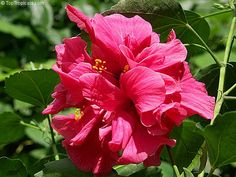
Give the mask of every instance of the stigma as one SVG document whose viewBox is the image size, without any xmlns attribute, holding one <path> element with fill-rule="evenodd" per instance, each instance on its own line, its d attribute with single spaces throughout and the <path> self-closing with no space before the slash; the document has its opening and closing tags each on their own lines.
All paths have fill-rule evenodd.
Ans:
<svg viewBox="0 0 236 177">
<path fill-rule="evenodd" d="M 104 72 L 103 71 L 107 69 L 106 65 L 105 67 L 106 61 L 104 61 L 100 59 L 95 59 L 95 61 L 94 59 L 95 63 L 92 67 L 93 69 L 100 73 Z"/>
<path fill-rule="evenodd" d="M 83 116 L 84 115 L 83 111 L 80 111 L 80 109 L 76 109 L 74 115 L 76 116 L 74 116 L 76 121 L 80 120 Z"/>
</svg>

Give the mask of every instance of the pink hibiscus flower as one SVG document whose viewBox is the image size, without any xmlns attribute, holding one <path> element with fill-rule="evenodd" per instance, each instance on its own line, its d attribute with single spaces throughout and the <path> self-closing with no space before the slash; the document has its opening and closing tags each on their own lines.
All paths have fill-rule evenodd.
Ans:
<svg viewBox="0 0 236 177">
<path fill-rule="evenodd" d="M 194 79 L 185 60 L 187 55 L 187 51 L 181 41 L 177 39 L 174 30 L 170 32 L 166 43 L 161 43 L 158 34 L 154 33 L 150 24 L 138 16 L 129 18 L 116 14 L 104 17 L 97 13 L 94 18 L 89 18 L 69 4 L 66 8 L 70 20 L 76 23 L 78 27 L 88 33 L 92 42 L 91 49 L 91 57 L 86 51 L 86 42 L 79 37 L 65 39 L 63 44 L 56 45 L 57 59 L 57 64 L 53 66 L 53 70 L 59 74 L 61 81 L 52 95 L 54 100 L 42 113 L 47 114 L 55 114 L 65 108 L 74 107 L 81 108 L 83 116 L 74 115 L 64 116 L 54 116 L 52 127 L 65 138 L 63 144 L 70 158 L 79 169 L 93 173 L 97 176 L 107 174 L 111 171 L 113 165 L 118 164 L 139 163 L 143 162 L 145 166 L 160 165 L 160 153 L 164 145 L 175 146 L 175 141 L 167 137 L 175 125 L 180 125 L 184 119 L 192 115 L 197 114 L 208 119 L 213 118 L 214 101 L 213 97 L 208 96 L 204 85 Z"/>
</svg>

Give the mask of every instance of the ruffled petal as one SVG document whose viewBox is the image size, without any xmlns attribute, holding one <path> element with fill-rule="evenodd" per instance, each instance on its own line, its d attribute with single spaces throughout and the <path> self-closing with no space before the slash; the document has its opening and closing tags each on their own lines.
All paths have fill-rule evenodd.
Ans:
<svg viewBox="0 0 236 177">
<path fill-rule="evenodd" d="M 67 91 L 63 85 L 63 84 L 59 83 L 61 84 L 59 84 L 55 87 L 54 92 L 52 95 L 53 99 L 54 98 L 53 102 L 49 105 L 48 104 L 47 108 L 42 111 L 42 114 L 55 114 L 59 112 L 65 108 L 70 107 L 70 105 L 68 105 L 66 99 L 67 101 Z"/>
<path fill-rule="evenodd" d="M 165 88 L 165 84 L 160 74 L 149 69 L 148 68 L 139 66 L 130 70 L 122 75 L 120 80 L 121 86 L 121 88 L 124 92 L 134 103 L 136 108 L 137 108 L 138 112 L 146 112 L 152 110 L 156 108 L 161 104 L 162 104 L 165 99 L 165 95 L 166 91 Z"/>
<path fill-rule="evenodd" d="M 215 98 L 208 95 L 204 84 L 195 80 L 189 70 L 187 63 L 184 63 L 184 66 L 185 70 L 183 76 L 183 77 L 180 82 L 180 86 L 182 90 L 180 93 L 181 97 L 181 105 L 189 109 L 195 113 L 195 114 L 199 114 L 201 116 L 208 119 L 212 119 L 213 117 L 215 102 Z"/>
<path fill-rule="evenodd" d="M 145 62 L 145 58 L 149 57 L 150 55 L 162 56 L 164 57 L 164 60 L 154 67 L 154 66 L 149 65 L 149 67 L 152 67 L 155 71 L 159 71 L 163 69 L 171 66 L 177 63 L 182 62 L 186 59 L 187 55 L 187 51 L 186 49 L 180 40 L 174 38 L 173 35 L 174 34 L 171 34 L 170 41 L 166 43 L 161 43 L 155 44 L 157 43 L 152 44 L 151 46 L 146 48 L 139 54 L 137 56 L 135 59 L 135 61 L 140 62 L 144 60 Z"/>
<path fill-rule="evenodd" d="M 90 58 L 86 50 L 87 45 L 86 42 L 79 37 L 72 37 L 74 38 L 70 38 L 64 39 L 64 44 L 62 44 L 56 45 L 55 50 L 56 50 L 57 58 L 57 64 L 63 71 L 68 73 L 70 71 L 79 63 L 83 61 L 90 61 Z"/>
<path fill-rule="evenodd" d="M 89 101 L 93 102 L 92 103 L 97 105 L 103 109 L 105 109 L 109 111 L 114 111 L 117 109 L 126 102 L 125 98 L 120 89 L 104 78 L 102 75 L 93 73 L 88 73 L 80 77 L 81 84 L 83 96 Z"/>
<path fill-rule="evenodd" d="M 92 31 L 91 20 L 80 11 L 76 8 L 70 5 L 67 5 L 66 8 L 67 14 L 69 18 L 72 22 L 75 22 L 80 29 L 86 31 L 86 32 L 90 32 Z"/>
<path fill-rule="evenodd" d="M 85 108 L 85 110 L 81 113 L 82 115 L 78 118 L 77 116 L 76 118 L 74 114 L 67 115 L 69 116 L 61 115 L 57 115 L 53 117 L 52 122 L 52 127 L 61 135 L 67 140 L 70 145 L 78 145 L 82 144 L 85 140 L 86 138 L 95 126 L 100 122 L 102 118 L 98 112 L 100 112 L 99 111 L 90 106 L 89 106 Z"/>
<path fill-rule="evenodd" d="M 123 152 L 123 153 L 119 160 L 119 163 L 123 164 L 132 163 L 140 163 L 147 159 L 149 156 L 153 156 L 158 150 L 162 145 L 166 145 L 173 146 L 175 145 L 175 141 L 171 139 L 165 138 L 167 137 L 157 136 L 153 136 L 148 133 L 145 127 L 141 126 L 142 125 L 137 125 L 135 132 L 134 132 L 129 141 Z"/>
<path fill-rule="evenodd" d="M 66 140 L 63 143 L 64 146 L 67 152 L 69 157 L 78 169 L 87 172 L 92 172 L 96 177 L 101 176 L 108 175 L 112 170 L 112 166 L 114 166 L 116 162 L 117 156 L 117 154 L 110 151 L 107 145 L 107 139 L 108 139 L 110 134 L 109 133 L 103 141 L 99 141 L 99 131 L 98 127 L 94 129 L 84 142 L 83 144 L 75 146 L 71 146 Z"/>
<path fill-rule="evenodd" d="M 121 112 L 117 114 L 117 116 L 112 121 L 112 138 L 109 144 L 110 149 L 114 152 L 118 152 L 120 150 L 124 149 L 128 142 L 133 132 L 134 127 L 135 123 L 135 119 L 132 115 L 125 112 Z"/>
<path fill-rule="evenodd" d="M 95 16 L 94 21 L 94 29 L 96 32 L 96 36 L 101 38 L 100 40 L 107 44 L 115 43 L 117 48 L 121 43 L 129 48 L 130 48 L 134 55 L 137 55 L 142 50 L 146 47 L 150 45 L 152 33 L 152 27 L 149 23 L 138 16 L 135 16 L 131 18 L 124 17 L 123 15 L 118 14 L 114 14 L 109 16 L 103 17 L 104 19 L 103 23 L 101 23 L 101 17 L 97 16 Z"/>
<path fill-rule="evenodd" d="M 75 106 L 75 105 L 79 105 L 83 100 L 84 99 L 81 90 L 81 86 L 79 79 L 79 74 L 77 77 L 73 77 L 72 75 L 62 72 L 62 70 L 55 65 L 53 66 L 53 70 L 59 74 L 61 82 L 66 90 L 66 100 L 67 104 Z"/>
</svg>

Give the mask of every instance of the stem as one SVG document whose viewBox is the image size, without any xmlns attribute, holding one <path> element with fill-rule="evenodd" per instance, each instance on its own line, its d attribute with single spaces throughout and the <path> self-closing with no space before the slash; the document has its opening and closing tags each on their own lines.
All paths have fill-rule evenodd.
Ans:
<svg viewBox="0 0 236 177">
<path fill-rule="evenodd" d="M 205 175 L 204 169 L 200 174 L 199 173 L 197 177 L 204 177 L 204 173 Z"/>
<path fill-rule="evenodd" d="M 226 96 L 232 91 L 236 88 L 236 82 L 234 85 L 227 90 L 224 94 Z"/>
<path fill-rule="evenodd" d="M 208 173 L 207 177 L 211 177 L 213 174 L 215 170 L 215 168 L 211 168 L 210 172 Z"/>
<path fill-rule="evenodd" d="M 175 165 L 175 161 L 170 147 L 168 146 L 166 146 L 169 157 L 172 165 L 173 167 Z"/>
<path fill-rule="evenodd" d="M 225 52 L 224 56 L 223 65 L 221 65 L 220 72 L 219 80 L 218 91 L 216 102 L 214 113 L 214 117 L 211 122 L 212 125 L 216 117 L 220 112 L 221 107 L 223 103 L 224 97 L 223 98 L 224 87 L 225 79 L 226 69 L 230 54 L 231 50 L 231 45 L 233 41 L 234 35 L 235 26 L 236 22 L 236 15 L 234 12 L 234 16 L 232 20 L 230 30 L 227 41 L 226 46 Z"/>
<path fill-rule="evenodd" d="M 234 96 L 224 96 L 224 99 L 229 100 L 236 100 L 236 97 Z"/>
<path fill-rule="evenodd" d="M 200 18 L 205 18 L 203 19 L 214 16 L 219 15 L 230 12 L 233 10 L 231 9 L 227 9 L 229 10 L 224 10 L 216 12 L 203 16 L 199 17 Z"/>
<path fill-rule="evenodd" d="M 220 66 L 221 66 L 221 64 L 214 53 L 212 51 L 201 37 L 189 24 L 186 24 L 186 27 L 195 34 L 195 35 L 201 42 L 212 57 L 216 63 Z"/>
<path fill-rule="evenodd" d="M 34 125 L 27 123 L 23 121 L 20 121 L 20 124 L 27 127 L 32 128 L 39 130 L 42 130 L 40 128 Z"/>
<path fill-rule="evenodd" d="M 173 168 L 175 173 L 177 177 L 180 177 L 181 176 L 178 169 L 176 165 L 174 165 Z"/>
<path fill-rule="evenodd" d="M 169 157 L 174 171 L 176 176 L 179 177 L 180 175 L 178 168 L 175 164 L 175 161 L 170 147 L 168 146 L 166 146 Z"/>
<path fill-rule="evenodd" d="M 55 159 L 55 160 L 59 160 L 59 157 L 58 152 L 56 146 L 56 142 L 54 137 L 54 133 L 51 125 L 51 114 L 49 114 L 48 118 L 47 116 L 49 127 L 50 127 L 50 131 L 52 142 L 52 148 Z"/>
</svg>

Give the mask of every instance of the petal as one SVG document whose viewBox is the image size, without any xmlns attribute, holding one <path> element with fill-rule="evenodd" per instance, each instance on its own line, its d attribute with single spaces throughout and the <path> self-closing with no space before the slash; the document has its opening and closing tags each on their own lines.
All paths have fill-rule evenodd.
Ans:
<svg viewBox="0 0 236 177">
<path fill-rule="evenodd" d="M 183 62 L 186 59 L 187 55 L 187 51 L 185 47 L 180 40 L 176 39 L 173 40 L 169 42 L 164 44 L 165 43 L 160 43 L 157 46 L 156 52 L 157 52 L 165 56 L 165 60 L 163 64 L 159 69 L 164 68 L 168 66 L 170 66 L 179 62 Z"/>
<path fill-rule="evenodd" d="M 187 108 L 194 112 L 195 114 L 199 114 L 199 115 L 208 119 L 212 119 L 213 117 L 215 102 L 215 101 L 214 97 L 208 96 L 206 89 L 204 84 L 195 80 L 192 76 L 189 70 L 187 63 L 185 63 L 185 71 L 182 79 L 180 82 L 180 86 L 182 90 L 180 93 L 181 97 L 181 105 L 182 105 Z"/>
<path fill-rule="evenodd" d="M 65 108 L 69 107 L 71 106 L 67 104 L 66 99 L 67 101 L 66 95 L 67 97 L 67 91 L 64 86 L 64 85 L 60 83 L 61 84 L 59 84 L 55 87 L 54 92 L 52 95 L 53 99 L 54 98 L 53 102 L 49 105 L 48 105 L 46 109 L 43 110 L 42 114 L 55 114 L 59 112 Z"/>
<path fill-rule="evenodd" d="M 66 98 L 63 96 L 60 98 L 61 97 L 54 99 L 52 103 L 46 107 L 47 108 L 43 110 L 42 114 L 55 114 L 59 112 L 65 108 L 69 107 L 70 106 L 66 104 Z"/>
<path fill-rule="evenodd" d="M 102 37 L 98 40 L 104 40 L 104 44 L 105 42 L 107 44 L 116 43 L 117 48 L 120 44 L 122 44 L 126 46 L 131 49 L 135 56 L 136 55 L 147 46 L 149 46 L 151 41 L 152 29 L 151 24 L 146 21 L 140 17 L 139 16 L 135 16 L 131 18 L 128 18 L 123 16 L 119 14 L 115 14 L 108 16 L 104 17 L 103 21 L 102 23 L 101 17 L 97 16 L 95 16 L 94 21 L 94 29 L 96 32 L 96 36 L 98 37 Z"/>
<path fill-rule="evenodd" d="M 125 58 L 128 64 L 129 68 L 130 69 L 134 68 L 138 63 L 134 60 L 135 58 L 132 52 L 128 47 L 124 45 L 120 45 L 119 47 L 121 52 Z M 124 64 L 123 66 L 125 66 Z"/>
<path fill-rule="evenodd" d="M 55 48 L 57 55 L 57 64 L 64 72 L 68 72 L 73 69 L 76 65 L 77 64 L 83 61 L 90 61 L 90 58 L 86 51 L 87 43 L 84 41 L 79 37 L 72 37 L 74 38 L 70 38 L 64 39 L 64 44 L 60 44 L 55 47 Z"/>
<path fill-rule="evenodd" d="M 172 29 L 169 34 L 167 38 L 167 42 L 169 42 L 176 39 L 176 35 L 174 30 Z"/>
<path fill-rule="evenodd" d="M 72 76 L 69 74 L 62 72 L 62 70 L 55 65 L 53 65 L 53 70 L 59 74 L 61 82 L 66 90 L 66 100 L 67 104 L 72 105 L 79 105 L 84 98 L 83 98 L 81 90 L 81 85 L 79 80 L 79 76 L 77 76 L 77 78 Z"/>
<path fill-rule="evenodd" d="M 127 144 L 133 131 L 134 125 L 134 121 L 136 117 L 135 118 L 131 115 L 125 112 L 121 112 L 119 113 L 118 113 L 116 118 L 112 120 L 112 139 L 109 143 L 109 145 L 110 149 L 114 152 L 118 152 L 119 150 L 124 149 L 124 148 Z"/>
<path fill-rule="evenodd" d="M 69 73 L 70 76 L 76 79 L 79 79 L 81 75 L 82 76 L 83 74 L 90 73 L 94 73 L 94 69 L 93 71 L 92 67 L 90 63 L 83 62 L 81 62 L 75 66 Z"/>
<path fill-rule="evenodd" d="M 174 39 L 166 43 L 155 43 L 151 45 L 151 46 L 144 49 L 135 59 L 135 61 L 140 62 L 144 60 L 145 62 L 145 58 L 146 58 L 152 55 L 155 56 L 164 57 L 164 60 L 159 65 L 153 66 L 152 67 L 155 71 L 159 71 L 163 69 L 171 66 L 176 64 L 177 63 L 182 62 L 186 59 L 187 53 L 187 51 L 183 44 L 182 44 L 180 40 L 176 39 Z M 150 64 L 149 67 L 151 67 Z"/>
<path fill-rule="evenodd" d="M 153 156 L 158 150 L 160 146 L 165 145 L 173 146 L 175 145 L 175 141 L 161 136 L 154 136 L 150 135 L 144 127 L 140 125 L 137 125 L 135 132 L 134 132 L 125 148 L 121 157 L 118 162 L 122 164 L 133 163 L 140 163 L 147 159 L 149 156 Z"/>
<path fill-rule="evenodd" d="M 75 118 L 74 114 L 69 114 L 71 115 L 57 115 L 53 117 L 52 121 L 52 125 L 53 129 L 54 129 L 61 135 L 66 139 L 70 140 L 71 139 L 78 133 L 79 127 L 81 127 L 79 122 L 75 120 Z"/>
<path fill-rule="evenodd" d="M 74 115 L 75 114 L 70 114 L 69 116 L 61 115 L 54 116 L 52 120 L 52 127 L 61 135 L 67 140 L 70 145 L 78 145 L 82 144 L 95 126 L 100 122 L 101 122 L 102 117 L 98 114 L 98 111 L 94 109 L 90 106 L 89 106 L 84 109 L 82 117 L 81 117 L 77 120 Z"/>
<path fill-rule="evenodd" d="M 67 14 L 69 18 L 72 22 L 75 22 L 80 29 L 86 31 L 86 32 L 90 32 L 92 31 L 92 27 L 91 24 L 90 19 L 86 16 L 80 11 L 74 7 L 70 5 L 67 5 L 66 8 Z"/>
<path fill-rule="evenodd" d="M 99 106 L 103 109 L 105 109 L 109 111 L 113 111 L 123 104 L 126 101 L 125 98 L 118 87 L 117 87 L 103 77 L 102 75 L 93 73 L 88 73 L 80 77 L 81 84 L 83 96 L 89 101 Z"/>
<path fill-rule="evenodd" d="M 161 104 L 162 104 L 165 98 L 165 84 L 160 74 L 149 69 L 148 68 L 139 66 L 132 69 L 122 75 L 120 80 L 121 86 L 121 88 L 128 97 L 134 102 L 135 106 L 139 112 L 146 112 L 152 110 L 156 108 Z"/>
<path fill-rule="evenodd" d="M 157 122 L 157 120 L 154 112 L 152 111 L 148 111 L 143 113 L 142 113 L 140 117 L 142 124 L 146 127 L 150 127 L 156 124 Z"/>
<path fill-rule="evenodd" d="M 160 156 L 163 149 L 164 145 L 169 145 L 167 146 L 173 147 L 175 145 L 175 141 L 173 140 L 168 139 L 164 137 L 163 136 L 162 143 L 164 144 L 160 144 L 160 145 L 154 155 L 148 157 L 143 163 L 145 167 L 154 166 L 159 166 L 161 162 L 160 160 Z"/>
<path fill-rule="evenodd" d="M 164 74 L 161 74 L 161 76 L 165 83 L 166 94 L 171 94 L 175 92 L 180 90 L 180 89 L 177 84 L 177 83 L 173 78 L 168 75 Z"/>
<path fill-rule="evenodd" d="M 121 58 L 120 53 L 120 52 L 116 50 L 117 48 L 117 46 L 111 46 L 105 45 L 107 46 L 92 44 L 92 55 L 94 59 L 99 59 L 105 62 L 106 71 L 108 71 L 107 73 L 111 73 L 110 76 L 115 77 L 115 75 L 119 75 L 122 70 L 122 66 L 124 65 L 125 60 Z M 107 72 L 103 72 L 102 74 L 107 74 L 105 73 Z"/>
<path fill-rule="evenodd" d="M 151 45 L 155 43 L 159 43 L 160 41 L 160 35 L 154 32 L 153 32 L 151 36 L 151 41 L 150 45 Z"/>
<path fill-rule="evenodd" d="M 117 155 L 110 151 L 106 145 L 107 141 L 100 141 L 98 135 L 98 129 L 95 129 L 82 145 L 78 146 L 70 146 L 68 142 L 64 140 L 63 144 L 70 158 L 75 166 L 80 170 L 87 172 L 91 172 L 96 176 L 101 176 L 108 175 L 112 170 L 112 166 L 115 165 L 116 159 L 117 159 Z"/>
</svg>

